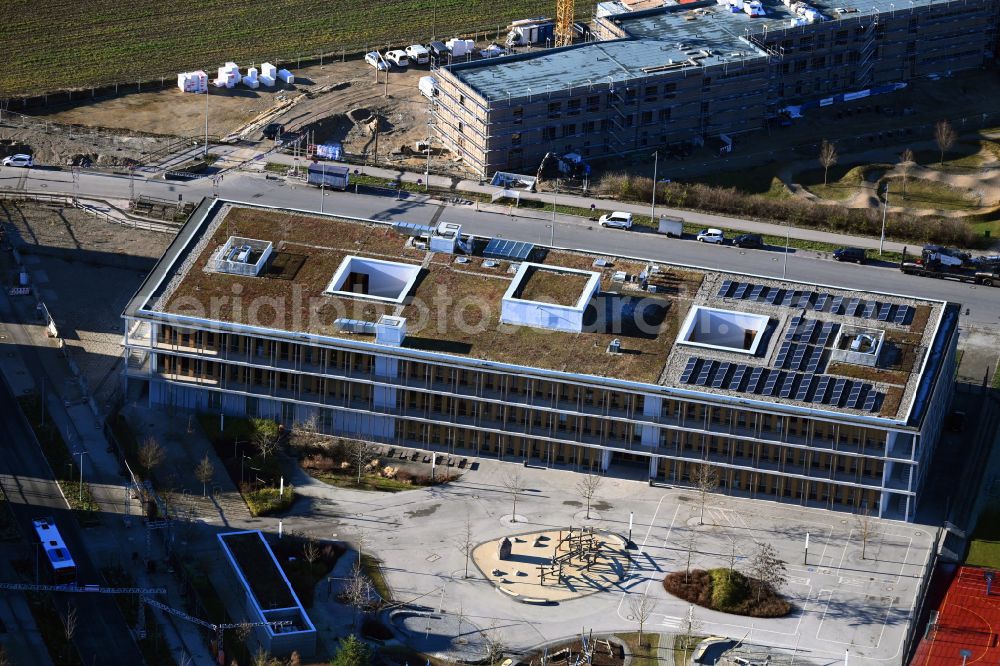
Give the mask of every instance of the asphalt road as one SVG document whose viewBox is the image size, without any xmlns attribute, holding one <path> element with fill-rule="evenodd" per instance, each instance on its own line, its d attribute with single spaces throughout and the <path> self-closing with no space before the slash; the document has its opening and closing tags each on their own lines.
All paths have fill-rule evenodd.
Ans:
<svg viewBox="0 0 1000 666">
<path fill-rule="evenodd" d="M 86 550 L 84 535 L 69 511 L 42 452 L 35 443 L 27 424 L 23 421 L 14 397 L 6 383 L 0 381 L 0 481 L 7 495 L 14 515 L 24 533 L 31 535 L 33 519 L 53 516 L 77 567 L 78 584 L 100 584 L 101 578 Z M 122 614 L 111 596 L 78 593 L 56 594 L 55 599 L 61 613 L 65 615 L 68 603 L 72 603 L 77 608 L 78 624 L 74 642 L 85 665 L 109 663 L 142 664 L 143 660 Z"/>
<path fill-rule="evenodd" d="M 784 275 L 790 279 L 871 292 L 875 291 L 954 301 L 969 309 L 963 323 L 994 326 L 1000 319 L 1000 288 L 979 287 L 962 283 L 904 275 L 893 265 L 858 265 L 837 263 L 818 252 L 792 249 L 786 256 L 782 248 L 748 250 L 697 243 L 691 240 L 670 239 L 646 230 L 608 230 L 574 216 L 557 216 L 554 233 L 548 215 L 533 210 L 525 215 L 482 211 L 471 205 L 440 205 L 416 194 L 397 201 L 394 197 L 318 190 L 312 186 L 294 185 L 259 174 L 229 172 L 217 189 L 222 198 L 256 204 L 313 211 L 335 212 L 342 215 L 427 224 L 437 220 L 461 223 L 465 232 L 553 245 L 779 278 Z M 0 168 L 0 189 L 16 188 L 37 192 L 73 194 L 73 174 L 64 171 Z M 186 182 L 134 179 L 135 193 L 162 199 L 194 201 L 214 194 L 212 182 L 204 178 Z M 128 200 L 130 191 L 128 177 L 89 172 L 79 174 L 76 193 L 104 198 Z"/>
</svg>

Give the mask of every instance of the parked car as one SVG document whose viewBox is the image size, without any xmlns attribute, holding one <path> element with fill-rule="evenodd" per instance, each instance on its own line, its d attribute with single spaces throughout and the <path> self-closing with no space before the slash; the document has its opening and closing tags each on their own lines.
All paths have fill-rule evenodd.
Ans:
<svg viewBox="0 0 1000 666">
<path fill-rule="evenodd" d="M 845 262 L 855 262 L 863 265 L 866 261 L 866 252 L 863 248 L 849 247 L 842 247 L 834 250 L 833 254 L 833 258 L 838 261 Z"/>
<path fill-rule="evenodd" d="M 725 244 L 725 239 L 723 231 L 715 228 L 709 228 L 703 230 L 697 234 L 696 239 L 700 242 L 704 242 L 716 244 Z"/>
<path fill-rule="evenodd" d="M 409 64 L 409 60 L 404 50 L 396 49 L 387 52 L 384 58 L 397 67 L 402 68 L 406 68 Z"/>
<path fill-rule="evenodd" d="M 33 166 L 33 159 L 31 155 L 23 154 L 16 154 L 4 158 L 2 162 L 2 166 L 17 167 L 22 167 L 29 168 Z"/>
<path fill-rule="evenodd" d="M 263 128 L 262 132 L 263 138 L 267 139 L 276 140 L 281 135 L 284 130 L 284 126 L 280 123 L 269 123 Z"/>
<path fill-rule="evenodd" d="M 405 50 L 406 55 L 413 64 L 422 65 L 429 63 L 430 56 L 429 51 L 423 46 L 419 44 L 415 44 L 407 47 Z"/>
<path fill-rule="evenodd" d="M 614 212 L 603 215 L 599 219 L 599 224 L 603 227 L 610 227 L 626 229 L 630 229 L 633 224 L 633 215 L 628 212 Z"/>
<path fill-rule="evenodd" d="M 376 68 L 379 71 L 386 71 L 389 69 L 389 65 L 377 50 L 366 54 L 364 58 L 365 62 Z"/>
<path fill-rule="evenodd" d="M 742 234 L 733 239 L 733 244 L 738 247 L 749 249 L 760 249 L 764 247 L 762 236 L 758 234 Z"/>
</svg>

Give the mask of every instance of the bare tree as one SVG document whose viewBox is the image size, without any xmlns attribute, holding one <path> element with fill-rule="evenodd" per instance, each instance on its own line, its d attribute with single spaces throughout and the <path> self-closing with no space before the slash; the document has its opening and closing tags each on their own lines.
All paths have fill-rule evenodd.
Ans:
<svg viewBox="0 0 1000 666">
<path fill-rule="evenodd" d="M 757 548 L 750 560 L 750 565 L 749 569 L 753 582 L 757 589 L 757 598 L 759 602 L 763 589 L 770 586 L 776 593 L 787 583 L 787 572 L 786 563 L 778 557 L 777 551 L 771 544 L 762 542 L 758 544 Z"/>
<path fill-rule="evenodd" d="M 165 458 L 165 452 L 163 448 L 156 439 L 150 436 L 143 443 L 140 447 L 137 455 L 139 464 L 145 477 L 150 476 L 154 469 L 164 462 Z"/>
<path fill-rule="evenodd" d="M 203 497 L 205 497 L 207 492 L 207 485 L 212 479 L 214 475 L 214 467 L 207 453 L 206 454 L 196 467 L 195 472 L 196 477 L 203 485 Z"/>
<path fill-rule="evenodd" d="M 683 623 L 683 635 L 678 636 L 674 639 L 684 641 L 683 646 L 684 659 L 682 663 L 687 664 L 689 652 L 693 646 L 692 638 L 701 632 L 702 625 L 699 619 L 696 618 L 693 604 L 691 604 Z"/>
<path fill-rule="evenodd" d="M 719 474 L 717 469 L 706 463 L 698 466 L 693 479 L 695 486 L 699 492 L 701 511 L 700 510 L 699 524 L 704 526 L 704 517 L 707 495 L 714 492 L 719 487 Z"/>
<path fill-rule="evenodd" d="M 252 658 L 252 662 L 253 666 L 269 666 L 271 659 L 270 654 L 259 646 L 258 649 Z"/>
<path fill-rule="evenodd" d="M 520 474 L 515 472 L 506 474 L 502 481 L 503 485 L 511 496 L 513 504 L 512 517 L 511 522 L 516 522 L 516 505 L 518 497 L 525 492 L 526 488 Z"/>
<path fill-rule="evenodd" d="M 737 547 L 737 543 L 735 539 L 731 539 L 731 547 L 730 552 L 727 558 L 728 565 L 727 578 L 727 583 L 730 578 L 732 573 L 735 571 L 735 565 L 739 556 L 739 552 Z"/>
<path fill-rule="evenodd" d="M 939 166 L 943 166 L 943 159 L 945 154 L 954 144 L 957 138 L 957 134 L 951 125 L 947 120 L 939 120 L 935 126 L 935 140 L 940 151 L 940 157 Z"/>
<path fill-rule="evenodd" d="M 693 532 L 688 532 L 682 537 L 680 541 L 686 553 L 685 583 L 689 582 L 689 579 L 691 571 L 691 566 L 693 555 L 696 551 L 697 547 L 697 535 Z"/>
<path fill-rule="evenodd" d="M 867 549 L 868 543 L 876 536 L 877 530 L 877 521 L 868 508 L 866 503 L 862 508 L 861 512 L 856 515 L 857 529 L 862 542 L 862 560 L 866 559 Z"/>
<path fill-rule="evenodd" d="M 903 180 L 903 186 L 902 193 L 905 197 L 907 183 L 910 172 L 915 163 L 915 154 L 910 148 L 906 148 L 901 154 L 900 157 L 899 168 L 902 174 Z"/>
<path fill-rule="evenodd" d="M 355 610 L 354 619 L 354 627 L 357 631 L 358 623 L 358 619 L 360 612 L 368 608 L 372 599 L 372 591 L 371 584 L 368 579 L 364 574 L 359 560 L 354 566 L 342 592 L 342 598 L 346 604 L 350 606 Z"/>
<path fill-rule="evenodd" d="M 643 645 L 643 635 L 644 625 L 649 619 L 656 603 L 644 593 L 643 594 L 630 597 L 628 604 L 633 620 L 637 622 L 639 626 L 638 639 L 640 646 Z"/>
<path fill-rule="evenodd" d="M 836 165 L 838 161 L 838 153 L 834 144 L 824 139 L 820 147 L 819 160 L 824 169 L 824 186 L 828 181 L 828 169 L 832 166 Z"/>
<path fill-rule="evenodd" d="M 310 567 L 318 560 L 321 553 L 320 547 L 316 540 L 310 537 L 306 537 L 302 547 L 304 557 L 310 566 Z"/>
<path fill-rule="evenodd" d="M 76 606 L 70 602 L 64 621 L 64 634 L 67 641 L 72 641 L 75 635 L 78 625 L 78 612 Z"/>
<path fill-rule="evenodd" d="M 267 456 L 272 454 L 275 450 L 277 446 L 277 439 L 273 437 L 267 432 L 263 430 L 256 430 L 252 436 L 252 442 L 255 447 L 261 456 L 262 461 L 266 461 Z"/>
<path fill-rule="evenodd" d="M 486 662 L 491 666 L 495 666 L 503 660 L 508 648 L 501 635 L 496 629 L 494 624 L 489 630 L 481 632 L 486 653 Z"/>
<path fill-rule="evenodd" d="M 469 561 L 475 545 L 473 538 L 471 519 L 470 515 L 467 514 L 464 528 L 459 546 L 460 550 L 465 557 L 465 569 L 464 578 L 468 578 L 469 572 Z"/>
<path fill-rule="evenodd" d="M 252 631 L 252 626 L 248 619 L 244 618 L 235 629 L 237 638 L 241 644 L 245 644 L 248 640 Z"/>
<path fill-rule="evenodd" d="M 592 474 L 587 474 L 576 486 L 577 490 L 586 503 L 586 518 L 590 519 L 590 511 L 592 501 L 601 484 L 602 480 L 600 476 Z"/>
<path fill-rule="evenodd" d="M 347 456 L 352 464 L 356 467 L 357 477 L 357 484 L 360 485 L 363 471 L 366 465 L 370 463 L 375 453 L 375 449 L 366 442 L 359 440 L 350 440 L 345 443 L 345 449 Z"/>
</svg>

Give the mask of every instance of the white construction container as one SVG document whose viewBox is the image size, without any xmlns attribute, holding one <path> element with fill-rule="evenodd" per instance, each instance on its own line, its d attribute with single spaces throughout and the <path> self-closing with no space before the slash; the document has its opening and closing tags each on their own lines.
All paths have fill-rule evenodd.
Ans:
<svg viewBox="0 0 1000 666">
<path fill-rule="evenodd" d="M 437 87 L 435 78 L 431 76 L 424 76 L 419 79 L 418 86 L 420 93 L 428 99 L 432 100 L 437 94 Z"/>
<path fill-rule="evenodd" d="M 277 76 L 277 68 L 272 64 L 268 62 L 264 62 L 261 66 L 260 71 L 260 79 L 266 76 L 276 80 Z"/>
<path fill-rule="evenodd" d="M 260 86 L 258 79 L 258 70 L 251 66 L 247 71 L 247 75 L 242 78 L 242 83 L 246 86 L 252 89 L 256 89 Z"/>
<path fill-rule="evenodd" d="M 205 71 L 200 71 L 178 73 L 178 88 L 183 92 L 202 93 L 207 91 L 208 81 L 208 77 Z"/>
<path fill-rule="evenodd" d="M 290 85 L 294 83 L 294 76 L 289 70 L 285 69 L 280 69 L 277 73 L 277 78 L 283 82 Z"/>
</svg>

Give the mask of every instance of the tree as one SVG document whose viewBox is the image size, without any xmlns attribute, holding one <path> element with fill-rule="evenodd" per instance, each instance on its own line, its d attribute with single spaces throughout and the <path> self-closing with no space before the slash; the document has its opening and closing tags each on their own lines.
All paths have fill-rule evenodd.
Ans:
<svg viewBox="0 0 1000 666">
<path fill-rule="evenodd" d="M 155 468 L 162 464 L 165 459 L 165 452 L 163 448 L 156 439 L 152 437 L 148 437 L 143 443 L 138 451 L 138 462 L 145 477 L 150 476 Z"/>
<path fill-rule="evenodd" d="M 515 472 L 506 474 L 502 482 L 508 493 L 510 493 L 513 503 L 512 518 L 511 522 L 516 522 L 516 504 L 519 495 L 523 494 L 526 489 L 520 474 Z"/>
<path fill-rule="evenodd" d="M 935 126 L 935 140 L 940 151 L 940 157 L 939 166 L 943 166 L 943 159 L 945 154 L 954 144 L 957 138 L 957 134 L 951 125 L 947 120 L 939 120 Z"/>
<path fill-rule="evenodd" d="M 686 552 L 686 560 L 685 583 L 689 582 L 689 580 L 693 555 L 697 548 L 697 538 L 695 532 L 690 532 L 681 538 L 681 543 Z"/>
<path fill-rule="evenodd" d="M 877 525 L 876 520 L 865 503 L 860 513 L 856 514 L 857 527 L 862 543 L 862 560 L 866 559 L 867 546 L 869 542 L 875 535 L 877 531 Z"/>
<path fill-rule="evenodd" d="M 508 648 L 499 632 L 496 629 L 494 624 L 488 632 L 481 632 L 486 653 L 486 663 L 490 666 L 495 666 L 503 661 L 506 652 Z"/>
<path fill-rule="evenodd" d="M 824 139 L 820 147 L 819 160 L 824 169 L 824 185 L 826 185 L 828 180 L 828 169 L 832 166 L 836 165 L 838 161 L 838 153 L 834 144 Z"/>
<path fill-rule="evenodd" d="M 256 429 L 252 436 L 252 442 L 255 447 L 261 456 L 262 461 L 266 461 L 267 456 L 273 453 L 277 445 L 277 438 L 265 429 Z"/>
<path fill-rule="evenodd" d="M 903 177 L 903 189 L 902 193 L 905 197 L 908 177 L 911 170 L 915 162 L 915 154 L 910 148 L 906 148 L 900 155 L 900 165 L 899 167 Z"/>
<path fill-rule="evenodd" d="M 205 498 L 207 485 L 212 479 L 214 475 L 214 467 L 207 453 L 206 454 L 196 467 L 195 472 L 196 477 L 203 485 L 203 496 Z"/>
<path fill-rule="evenodd" d="M 643 645 L 643 634 L 644 624 L 649 620 L 655 605 L 653 600 L 644 593 L 640 595 L 633 596 L 629 598 L 629 609 L 633 619 L 639 624 L 638 640 L 640 645 Z"/>
<path fill-rule="evenodd" d="M 776 592 L 787 583 L 787 574 L 786 563 L 778 557 L 777 551 L 771 544 L 761 542 L 751 558 L 749 571 L 757 590 L 757 601 L 766 587 L 770 587 Z"/>
<path fill-rule="evenodd" d="M 731 577 L 731 575 L 735 570 L 735 565 L 739 556 L 739 552 L 737 547 L 737 543 L 735 539 L 731 539 L 731 546 L 730 553 L 727 559 L 728 564 L 727 583 Z"/>
<path fill-rule="evenodd" d="M 319 559 L 321 553 L 319 545 L 316 540 L 310 537 L 306 537 L 302 547 L 304 559 L 309 563 L 310 567 Z"/>
<path fill-rule="evenodd" d="M 710 465 L 706 463 L 699 466 L 694 475 L 694 483 L 699 492 L 701 509 L 699 521 L 699 525 L 704 525 L 704 515 L 707 495 L 713 492 L 718 488 L 719 482 L 719 477 L 718 470 Z"/>
<path fill-rule="evenodd" d="M 688 654 L 694 643 L 692 639 L 701 632 L 701 622 L 696 618 L 693 603 L 689 607 L 689 611 L 683 623 L 684 634 L 678 637 L 674 640 L 684 640 L 683 649 L 684 659 L 682 663 L 688 664 Z"/>
<path fill-rule="evenodd" d="M 587 474 L 576 486 L 577 490 L 586 503 L 586 518 L 590 519 L 590 514 L 591 504 L 594 497 L 601 484 L 602 480 L 600 476 L 592 474 Z"/>
<path fill-rule="evenodd" d="M 368 646 L 357 638 L 355 635 L 350 635 L 341 640 L 336 653 L 330 662 L 330 666 L 368 666 L 370 662 L 370 652 Z"/>
<path fill-rule="evenodd" d="M 467 513 L 464 530 L 462 535 L 462 539 L 459 545 L 460 550 L 465 557 L 465 571 L 464 578 L 468 578 L 469 564 L 470 557 L 475 545 L 472 532 L 471 517 Z"/>
<path fill-rule="evenodd" d="M 354 617 L 354 628 L 357 629 L 358 623 L 358 619 L 360 612 L 368 608 L 371 602 L 372 593 L 371 584 L 363 572 L 360 561 L 357 561 L 352 569 L 351 574 L 348 578 L 344 589 L 342 593 L 342 597 L 345 603 L 353 608 L 355 612 Z"/>
<path fill-rule="evenodd" d="M 72 641 L 75 635 L 78 624 L 78 612 L 75 604 L 69 603 L 67 613 L 64 619 L 64 634 L 67 641 Z"/>
<path fill-rule="evenodd" d="M 375 454 L 375 449 L 366 442 L 359 440 L 351 440 L 346 443 L 345 448 L 348 459 L 356 468 L 357 474 L 357 484 L 360 485 L 363 471 L 365 466 L 370 463 L 372 458 Z"/>
</svg>

